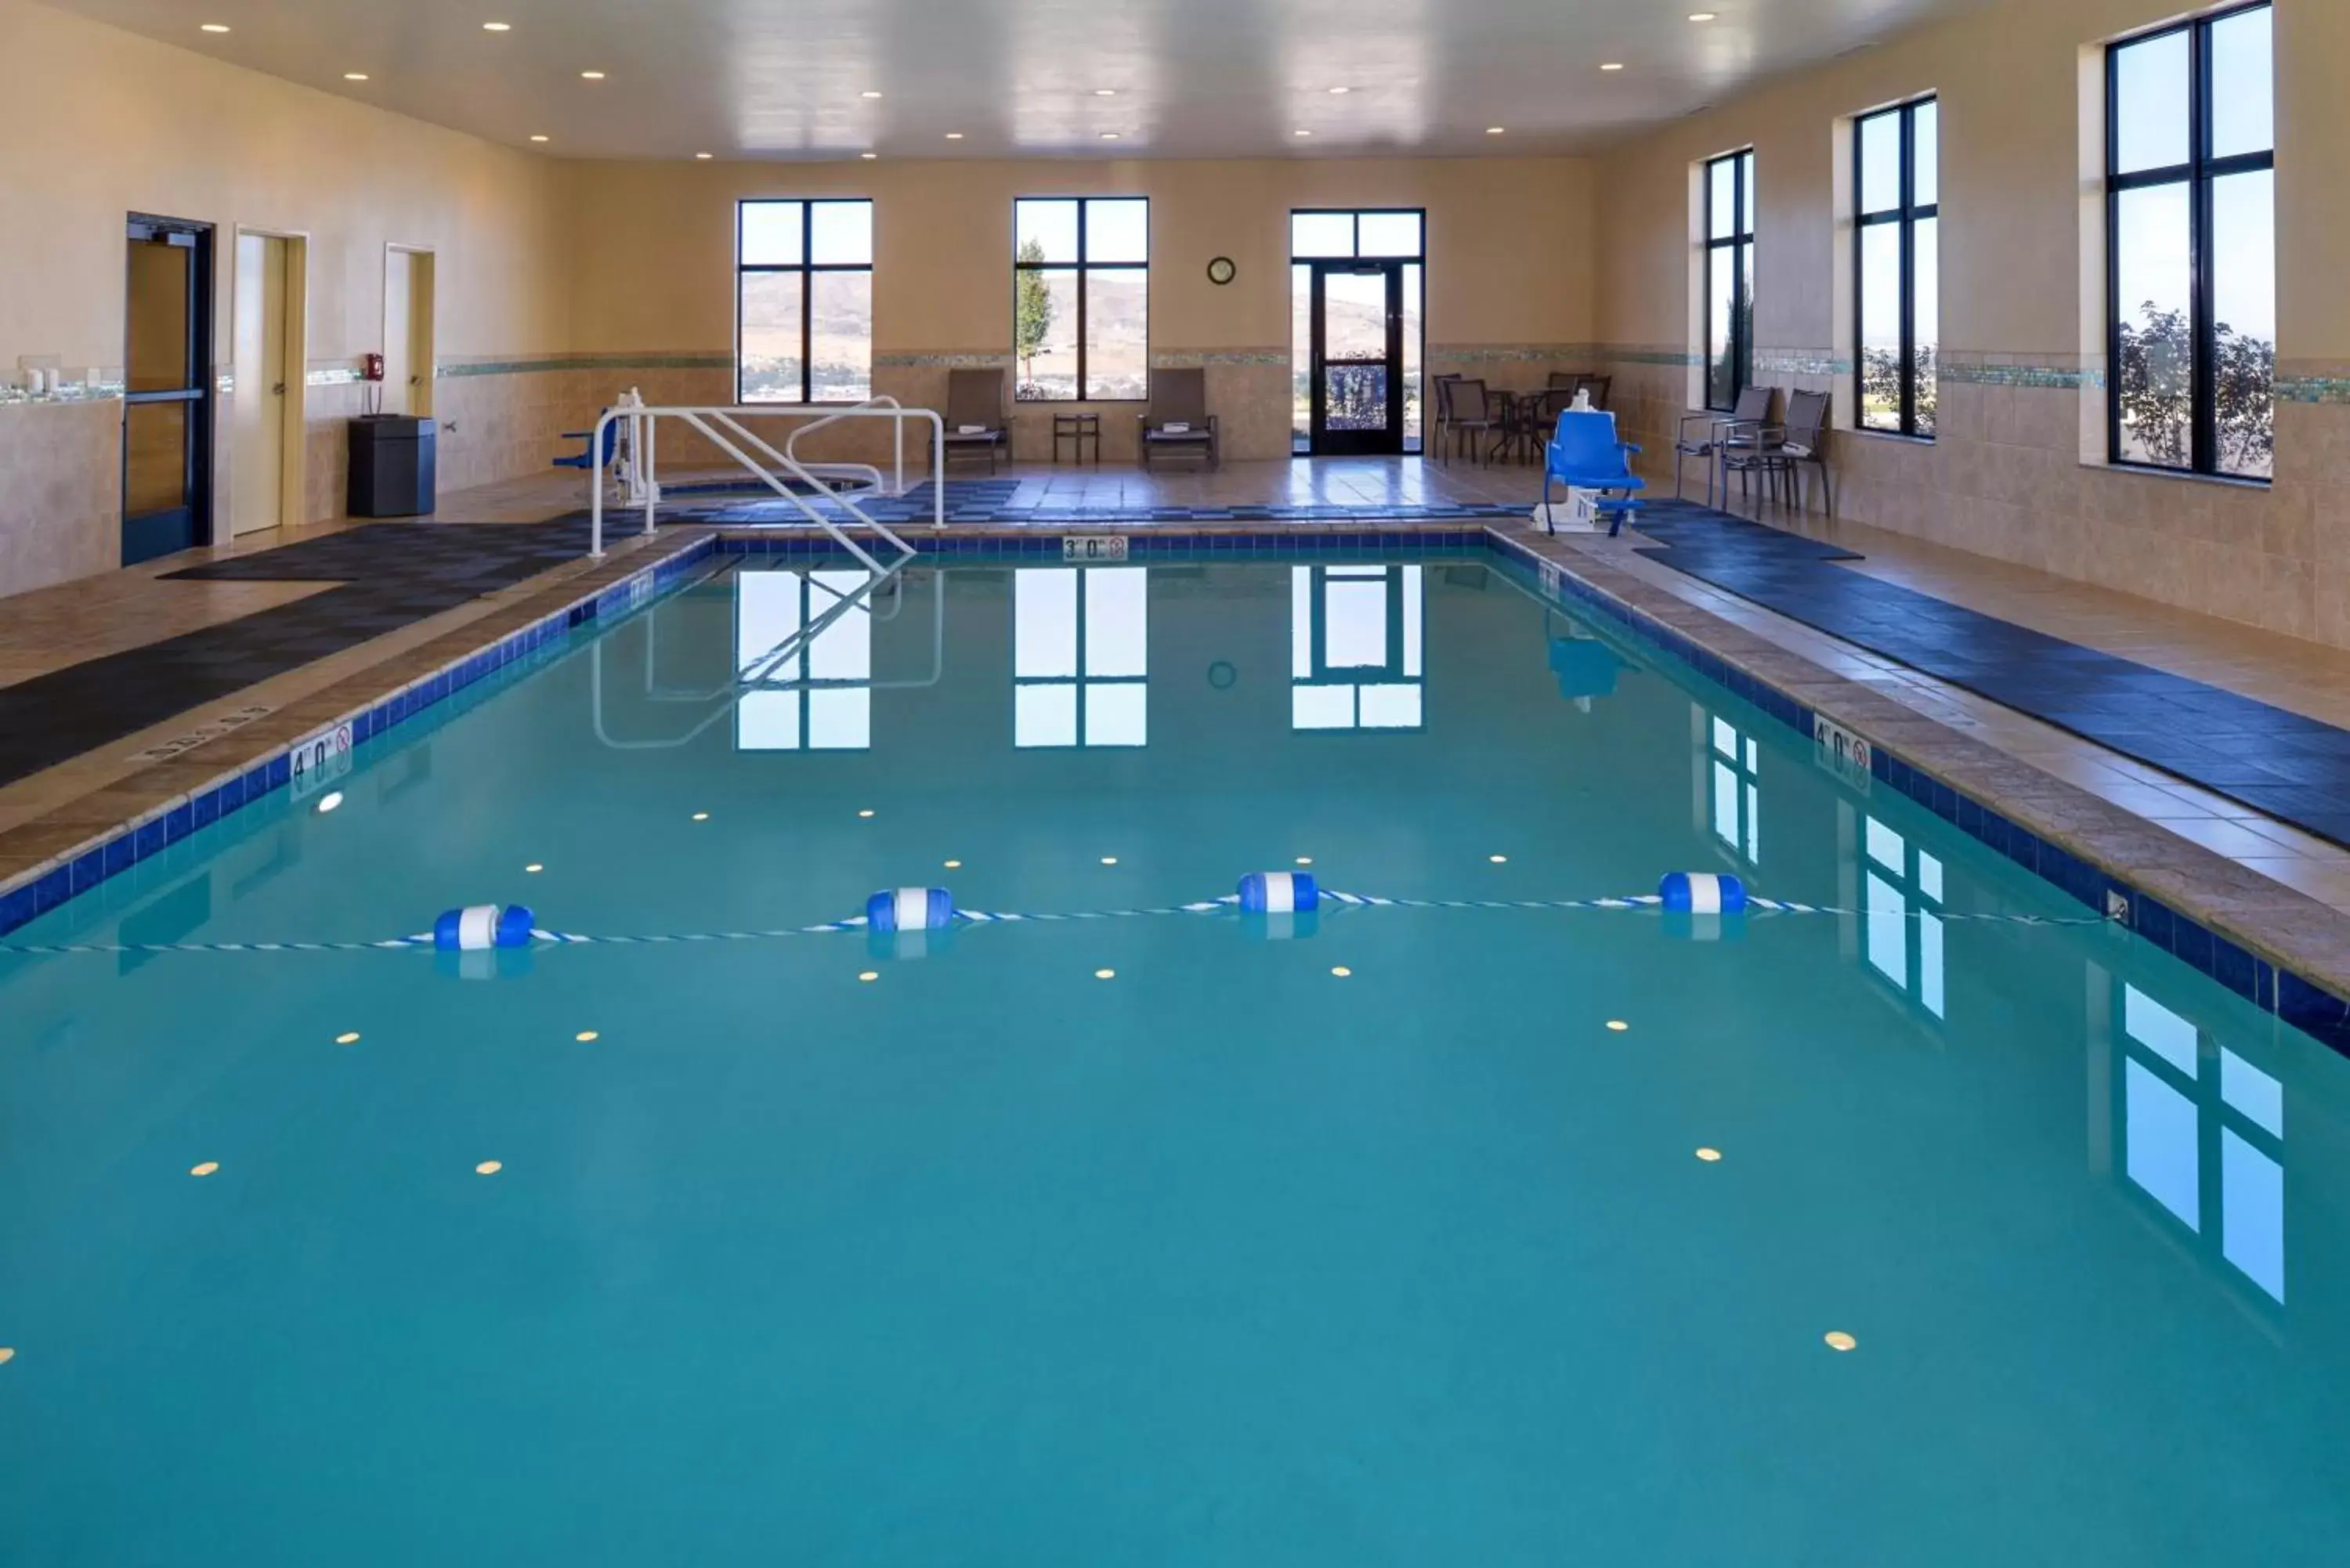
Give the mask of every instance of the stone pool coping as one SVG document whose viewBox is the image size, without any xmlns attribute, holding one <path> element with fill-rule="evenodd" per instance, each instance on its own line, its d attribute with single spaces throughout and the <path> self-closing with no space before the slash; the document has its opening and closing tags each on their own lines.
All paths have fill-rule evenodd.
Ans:
<svg viewBox="0 0 2350 1568">
<path fill-rule="evenodd" d="M 1871 775 L 2072 897 L 2277 1017 L 2347 1054 L 2350 1047 L 2350 917 L 1861 683 L 1619 568 L 1582 540 L 1516 524 L 1488 528 L 1496 550 L 1534 570 L 1544 592 L 1566 607 L 1596 612 L 1665 649 L 1787 725 L 1817 739 L 1820 717 L 1869 742 Z"/>
<path fill-rule="evenodd" d="M 911 530 L 925 556 L 1009 556 L 1060 560 L 1064 535 L 1126 535 L 1131 562 L 1270 558 L 1309 545 L 1337 553 L 1405 554 L 1471 545 L 1518 563 L 1556 603 L 1609 618 L 1806 735 L 1822 718 L 1869 742 L 1873 777 L 2271 1013 L 2350 1054 L 2350 917 L 1624 571 L 1573 535 L 1545 536 L 1525 524 L 1418 519 L 1383 524 L 1350 519 L 1320 524 L 1233 523 L 1127 530 L 1117 525 L 958 526 L 944 536 Z M 829 539 L 811 531 L 729 529 L 723 526 L 673 527 L 587 567 L 561 566 L 525 583 L 511 603 L 265 716 L 0 835 L 0 936 L 130 870 L 192 833 L 290 784 L 294 753 L 348 725 L 353 745 L 370 741 L 582 626 L 629 611 L 718 554 L 803 556 L 830 553 Z"/>
</svg>

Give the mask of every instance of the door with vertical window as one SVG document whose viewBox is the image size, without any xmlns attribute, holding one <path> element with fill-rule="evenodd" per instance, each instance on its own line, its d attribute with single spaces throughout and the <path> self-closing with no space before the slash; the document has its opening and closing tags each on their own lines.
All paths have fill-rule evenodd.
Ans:
<svg viewBox="0 0 2350 1568">
<path fill-rule="evenodd" d="M 1311 450 L 1316 455 L 1388 454 L 1404 452 L 1404 265 L 1399 261 L 1317 261 L 1312 266 Z"/>
<path fill-rule="evenodd" d="M 211 229 L 206 225 L 134 217 L 127 227 L 126 364 L 121 560 L 127 566 L 210 542 Z"/>
</svg>

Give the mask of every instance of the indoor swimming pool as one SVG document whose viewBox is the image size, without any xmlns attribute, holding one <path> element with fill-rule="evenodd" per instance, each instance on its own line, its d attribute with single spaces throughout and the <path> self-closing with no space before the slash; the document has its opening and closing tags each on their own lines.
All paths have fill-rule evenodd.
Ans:
<svg viewBox="0 0 2350 1568">
<path fill-rule="evenodd" d="M 951 559 L 844 607 L 857 575 L 736 557 L 595 635 L 582 631 L 0 941 L 0 1560 L 57 1564 L 816 1563 L 2172 1565 L 2332 1563 L 2350 1522 L 2336 1458 L 2350 1375 L 2350 1064 L 1656 650 L 1544 604 L 1518 569 L 1466 543 L 1455 556 L 1093 565 Z M 507 952 L 385 944 L 478 904 L 528 907 L 546 938 Z M 1725 874 L 1801 911 L 1669 917 L 1648 900 L 1668 872 Z M 940 888 L 975 919 L 890 937 L 855 923 L 876 889 Z M 1245 916 L 1226 900 L 1249 873 L 1309 873 L 1329 896 L 1311 913 Z"/>
</svg>

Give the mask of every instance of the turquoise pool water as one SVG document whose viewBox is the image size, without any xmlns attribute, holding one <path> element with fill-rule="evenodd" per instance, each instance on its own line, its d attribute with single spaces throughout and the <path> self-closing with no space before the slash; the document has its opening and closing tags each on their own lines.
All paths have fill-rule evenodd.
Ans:
<svg viewBox="0 0 2350 1568">
<path fill-rule="evenodd" d="M 977 911 L 1063 914 L 1181 907 L 1305 858 L 1327 888 L 1401 900 L 1557 900 L 1649 893 L 1667 870 L 1733 871 L 1768 896 L 1853 912 L 1680 928 L 1650 910 L 1345 909 L 1283 932 L 1218 912 L 967 927 L 916 953 L 854 933 L 547 950 L 480 967 L 412 951 L 0 956 L 0 1562 L 36 1565 L 629 1563 L 2319 1564 L 2341 1553 L 2350 1079 L 2340 1058 L 2114 928 L 2022 924 L 2078 907 L 1714 689 L 1535 604 L 1483 556 L 1412 565 L 951 568 L 843 618 L 737 709 L 733 680 L 842 585 L 784 569 L 728 569 L 357 754 L 348 776 L 244 813 L 12 938 L 17 944 L 368 941 L 420 931 L 455 904 L 527 901 L 546 929 L 620 937 L 771 930 L 854 916 L 874 888 L 935 883 Z"/>
</svg>

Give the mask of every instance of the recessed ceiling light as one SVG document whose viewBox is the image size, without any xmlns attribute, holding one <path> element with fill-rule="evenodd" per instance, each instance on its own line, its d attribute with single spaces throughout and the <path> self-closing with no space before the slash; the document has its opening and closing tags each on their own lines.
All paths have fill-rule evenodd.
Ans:
<svg viewBox="0 0 2350 1568">
<path fill-rule="evenodd" d="M 1121 139 L 1119 133 L 1112 131 L 1100 132 L 1100 140 L 1107 141 L 1114 141 Z"/>
<path fill-rule="evenodd" d="M 1621 62 L 1607 62 L 1601 65 L 1599 68 L 1605 72 L 1612 72 L 1624 70 L 1625 67 Z"/>
<path fill-rule="evenodd" d="M 535 134 L 528 137 L 533 143 L 546 143 L 551 139 L 546 134 Z"/>
<path fill-rule="evenodd" d="M 878 161 L 879 153 L 874 151 L 867 151 L 860 154 L 861 159 L 867 161 Z"/>
<path fill-rule="evenodd" d="M 504 22 L 494 21 L 483 23 L 483 29 L 494 33 L 504 33 L 512 30 L 511 24 Z"/>
<path fill-rule="evenodd" d="M 865 99 L 871 100 L 879 100 L 884 96 L 879 90 L 868 90 L 861 92 L 860 97 Z"/>
<path fill-rule="evenodd" d="M 713 154 L 707 151 L 699 151 L 694 156 L 699 161 L 708 161 L 713 158 Z"/>
<path fill-rule="evenodd" d="M 356 82 L 363 82 L 370 79 L 366 73 L 349 72 L 344 74 L 344 79 Z"/>
<path fill-rule="evenodd" d="M 1351 88 L 1347 86 L 1334 86 L 1327 89 L 1332 96 L 1343 96 L 1351 92 Z"/>
<path fill-rule="evenodd" d="M 227 34 L 232 30 L 228 26 L 215 23 L 208 23 L 201 25 L 200 30 L 209 34 Z"/>
<path fill-rule="evenodd" d="M 1486 133 L 1490 136 L 1500 136 L 1506 133 L 1504 127 L 1488 127 Z"/>
<path fill-rule="evenodd" d="M 1094 96 L 1104 98 L 1113 98 L 1118 95 L 1116 89 L 1102 88 L 1094 90 Z"/>
<path fill-rule="evenodd" d="M 606 79 L 606 73 L 599 70 L 587 70 L 580 73 L 583 80 L 598 81 Z"/>
<path fill-rule="evenodd" d="M 1294 132 L 1295 136 L 1300 138 L 1309 138 L 1314 134 L 1312 130 L 1305 129 L 1300 129 Z"/>
<path fill-rule="evenodd" d="M 959 132 L 949 132 L 945 134 L 945 139 L 951 140 L 960 140 L 964 139 L 964 133 Z"/>
<path fill-rule="evenodd" d="M 1717 14 L 1712 12 L 1697 12 L 1690 15 L 1689 20 L 1693 23 L 1708 23 L 1717 19 Z"/>
</svg>

